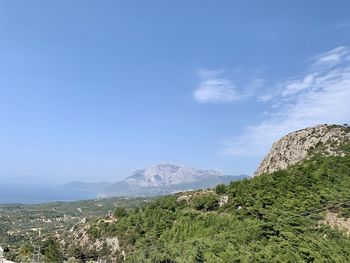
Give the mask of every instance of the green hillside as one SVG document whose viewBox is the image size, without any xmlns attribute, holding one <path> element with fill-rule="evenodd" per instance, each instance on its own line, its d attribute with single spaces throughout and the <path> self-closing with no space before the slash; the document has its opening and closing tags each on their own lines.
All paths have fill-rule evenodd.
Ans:
<svg viewBox="0 0 350 263">
<path fill-rule="evenodd" d="M 39 206 L 1 207 L 3 212 L 0 230 L 2 243 L 10 245 L 6 254 L 8 258 L 23 262 L 31 262 L 34 256 L 44 262 L 76 262 L 133 262 L 167 263 L 234 262 L 350 262 L 350 157 L 349 128 L 340 126 L 317 127 L 326 134 L 317 137 L 311 128 L 294 133 L 307 133 L 302 139 L 289 140 L 295 136 L 290 134 L 286 137 L 289 141 L 283 151 L 273 150 L 273 156 L 282 156 L 288 162 L 300 153 L 294 150 L 302 143 L 309 145 L 306 158 L 287 169 L 257 176 L 253 178 L 232 182 L 228 185 L 222 184 L 213 189 L 179 193 L 154 199 L 110 199 L 76 202 L 68 204 L 50 204 Z M 276 159 L 270 158 L 268 164 L 273 166 Z M 40 235 L 36 234 L 40 227 Z"/>
<path fill-rule="evenodd" d="M 50 240 L 50 237 L 60 235 L 67 233 L 75 226 L 95 219 L 103 217 L 112 212 L 118 207 L 124 207 L 129 209 L 140 206 L 140 204 L 149 200 L 146 198 L 127 198 L 118 197 L 114 198 L 89 200 L 70 202 L 56 202 L 44 204 L 29 205 L 17 204 L 0 204 L 0 245 L 5 251 L 6 258 L 19 262 L 32 262 L 33 258 L 39 258 L 38 251 L 41 246 L 40 252 L 45 253 L 44 248 Z"/>
<path fill-rule="evenodd" d="M 142 207 L 128 213 L 119 213 L 118 222 L 110 224 L 106 223 L 93 224 L 90 228 L 90 233 L 96 238 L 115 236 L 119 238 L 121 250 L 126 251 L 126 262 L 285 262 L 350 262 L 350 240 L 345 234 L 345 229 L 333 229 L 328 225 L 320 223 L 329 211 L 336 213 L 340 217 L 347 218 L 350 214 L 350 157 L 348 153 L 345 157 L 329 157 L 317 155 L 307 161 L 284 170 L 233 183 L 228 186 L 218 186 L 215 191 L 205 191 L 179 194 L 160 198 Z M 229 202 L 220 207 L 218 200 L 226 194 Z M 349 147 L 342 146 L 349 152 Z"/>
</svg>

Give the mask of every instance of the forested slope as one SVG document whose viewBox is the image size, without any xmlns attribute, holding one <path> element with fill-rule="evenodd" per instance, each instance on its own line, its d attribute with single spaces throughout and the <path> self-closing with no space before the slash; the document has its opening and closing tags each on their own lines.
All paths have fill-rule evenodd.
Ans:
<svg viewBox="0 0 350 263">
<path fill-rule="evenodd" d="M 307 156 L 297 163 L 269 174 L 265 173 L 250 179 L 232 182 L 228 185 L 219 185 L 214 189 L 180 193 L 158 198 L 144 203 L 141 207 L 130 209 L 118 207 L 112 215 L 75 225 L 72 229 L 50 239 L 43 240 L 42 258 L 51 263 L 57 258 L 56 262 L 86 262 L 101 259 L 111 262 L 157 262 L 161 263 L 224 262 L 350 262 L 350 148 L 349 137 L 350 127 L 329 126 L 324 129 L 340 130 L 326 140 L 313 132 L 305 136 L 314 136 L 314 143 L 307 151 Z M 268 165 L 272 164 L 274 158 L 270 158 Z M 276 150 L 273 156 L 280 156 Z M 301 143 L 306 141 L 300 137 Z"/>
<path fill-rule="evenodd" d="M 89 231 L 97 238 L 104 236 L 117 236 L 120 242 L 120 251 L 126 252 L 126 262 L 350 262 L 350 240 L 345 233 L 346 229 L 334 229 L 322 222 L 328 210 L 334 212 L 340 217 L 348 217 L 350 213 L 350 158 L 348 153 L 345 157 L 333 156 L 325 156 L 320 154 L 288 169 L 233 183 L 228 186 L 218 186 L 215 191 L 206 191 L 187 193 L 160 198 L 139 209 L 125 213 L 117 213 L 118 220 L 114 223 L 93 224 Z M 227 196 L 229 201 L 225 204 L 219 207 L 219 199 Z"/>
</svg>

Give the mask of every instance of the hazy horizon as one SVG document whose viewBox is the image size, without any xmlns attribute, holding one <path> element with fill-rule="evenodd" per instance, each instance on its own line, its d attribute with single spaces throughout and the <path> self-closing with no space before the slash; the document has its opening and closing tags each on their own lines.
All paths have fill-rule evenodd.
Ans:
<svg viewBox="0 0 350 263">
<path fill-rule="evenodd" d="M 341 124 L 350 122 L 350 35 L 349 1 L 306 1 L 281 2 L 185 1 L 168 2 L 158 0 L 146 2 L 86 1 L 67 1 L 51 2 L 37 0 L 26 2 L 2 1 L 0 5 L 0 120 L 0 179 L 5 182 L 30 183 L 41 182 L 52 184 L 74 181 L 95 182 L 105 181 L 116 182 L 132 174 L 135 170 L 160 163 L 168 162 L 205 169 L 217 169 L 228 175 L 252 174 L 274 141 L 288 132 L 317 124 Z"/>
</svg>

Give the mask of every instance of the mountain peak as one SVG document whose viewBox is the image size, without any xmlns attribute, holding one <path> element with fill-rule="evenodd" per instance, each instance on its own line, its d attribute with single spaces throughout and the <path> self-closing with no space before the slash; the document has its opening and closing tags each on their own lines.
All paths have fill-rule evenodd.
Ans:
<svg viewBox="0 0 350 263">
<path fill-rule="evenodd" d="M 331 125 L 323 124 L 307 128 L 290 133 L 280 139 L 273 144 L 271 151 L 267 154 L 254 174 L 256 176 L 266 173 L 270 173 L 281 169 L 285 169 L 289 166 L 304 160 L 317 153 L 328 155 L 345 155 L 341 148 L 342 145 L 350 142 L 350 128 L 346 125 Z"/>
<path fill-rule="evenodd" d="M 152 166 L 148 167 L 144 169 L 136 171 L 134 174 L 128 177 L 123 181 L 127 182 L 130 186 L 147 187 L 154 187 L 165 186 L 183 183 L 188 183 L 193 182 L 197 180 L 201 177 L 206 178 L 209 176 L 222 176 L 223 174 L 216 170 L 207 170 L 197 169 L 187 166 L 183 166 L 171 163 L 162 163 Z"/>
</svg>

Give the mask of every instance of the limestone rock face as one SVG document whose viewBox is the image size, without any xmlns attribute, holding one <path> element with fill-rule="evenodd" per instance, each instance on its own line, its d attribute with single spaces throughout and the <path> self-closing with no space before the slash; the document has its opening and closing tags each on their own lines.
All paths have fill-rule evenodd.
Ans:
<svg viewBox="0 0 350 263">
<path fill-rule="evenodd" d="M 291 165 L 295 164 L 310 157 L 315 153 L 319 153 L 327 155 L 345 155 L 341 148 L 343 145 L 348 144 L 350 140 L 350 128 L 346 126 L 336 125 L 327 125 L 325 124 L 296 131 L 288 134 L 273 144 L 271 151 L 265 157 L 256 171 L 255 170 L 254 177 L 266 173 L 271 173 L 278 170 L 285 169 Z"/>
<path fill-rule="evenodd" d="M 220 207 L 228 203 L 229 199 L 230 198 L 226 195 L 222 196 L 221 196 L 219 200 L 219 205 Z"/>
</svg>

